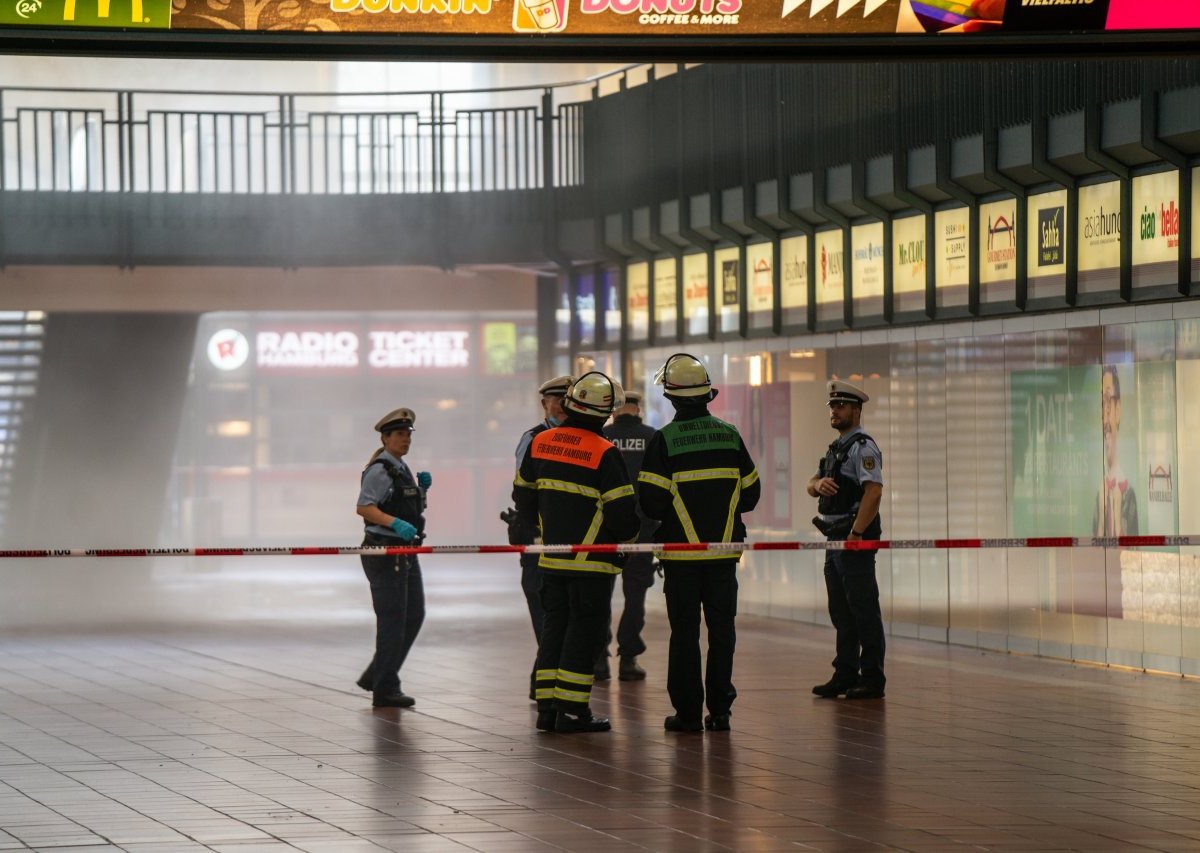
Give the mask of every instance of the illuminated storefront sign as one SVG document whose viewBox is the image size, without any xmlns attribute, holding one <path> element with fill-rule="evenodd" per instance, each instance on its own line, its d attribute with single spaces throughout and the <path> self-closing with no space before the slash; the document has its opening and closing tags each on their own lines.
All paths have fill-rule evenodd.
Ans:
<svg viewBox="0 0 1200 853">
<path fill-rule="evenodd" d="M 699 253 L 685 255 L 683 259 L 684 289 L 684 309 L 688 334 L 701 334 L 707 331 L 708 325 L 708 255 Z"/>
<path fill-rule="evenodd" d="M 303 32 L 316 40 L 329 33 L 400 33 L 438 35 L 561 35 L 612 36 L 713 35 L 780 36 L 897 34 L 912 38 L 951 37 L 978 38 L 1001 32 L 1053 32 L 1100 33 L 1106 30 L 1200 28 L 1196 5 L 1189 0 L 1150 4 L 1134 0 L 962 0 L 765 0 L 753 3 L 742 0 L 311 0 L 231 0 L 221 3 L 190 0 L 7 0 L 0 4 L 0 25 L 46 27 L 115 27 L 183 31 Z"/>
<path fill-rule="evenodd" d="M 924 293 L 926 276 L 925 215 L 919 215 L 895 219 L 892 224 L 893 242 L 892 256 L 893 274 L 893 290 L 895 294 L 916 293 Z"/>
<path fill-rule="evenodd" d="M 1078 225 L 1079 237 L 1078 270 L 1083 271 L 1114 269 L 1120 266 L 1121 203 L 1119 182 L 1113 181 L 1079 188 L 1079 216 Z"/>
<path fill-rule="evenodd" d="M 628 265 L 626 272 L 626 308 L 630 335 L 638 339 L 643 339 L 647 336 L 649 319 L 649 263 L 641 262 Z"/>
<path fill-rule="evenodd" d="M 1027 274 L 1031 278 L 1066 274 L 1067 193 L 1064 189 L 1030 196 L 1027 201 L 1027 216 L 1030 225 L 1027 236 Z"/>
<path fill-rule="evenodd" d="M 979 218 L 981 254 L 980 261 L 980 282 L 985 285 L 1012 282 L 1016 276 L 1016 254 L 1017 236 L 1016 227 L 1017 205 L 1014 199 L 980 205 Z"/>
<path fill-rule="evenodd" d="M 671 330 L 676 322 L 677 306 L 676 263 L 674 258 L 664 258 L 655 260 L 653 269 L 654 273 L 654 316 L 660 330 Z"/>
<path fill-rule="evenodd" d="M 884 290 L 883 283 L 884 276 L 883 223 L 874 222 L 868 224 L 852 226 L 851 233 L 853 257 L 851 268 L 853 297 L 856 301 L 868 298 L 882 298 Z"/>
<path fill-rule="evenodd" d="M 774 302 L 772 266 L 773 247 L 771 243 L 755 243 L 747 246 L 748 287 L 747 298 L 748 311 L 753 314 L 760 313 L 768 313 L 772 311 Z"/>
<path fill-rule="evenodd" d="M 780 243 L 782 268 L 781 273 L 781 308 L 786 309 L 800 309 L 806 307 L 808 299 L 808 277 L 807 235 L 784 238 Z"/>
<path fill-rule="evenodd" d="M 969 212 L 965 207 L 937 211 L 935 215 L 935 232 L 937 255 L 936 285 L 939 290 L 951 288 L 965 288 L 969 282 L 969 242 L 968 238 Z"/>
<path fill-rule="evenodd" d="M 1133 178 L 1132 195 L 1133 208 L 1137 215 L 1133 235 L 1132 263 L 1136 265 L 1177 261 L 1178 255 L 1180 230 L 1179 189 L 1179 173 L 1173 170 Z"/>
<path fill-rule="evenodd" d="M 334 327 L 260 328 L 255 335 L 255 367 L 265 371 L 345 372 L 358 370 L 363 364 L 372 371 L 401 370 L 438 370 L 465 369 L 471 366 L 471 333 L 465 329 L 443 329 L 370 328 L 363 335 L 354 329 Z M 233 370 L 246 362 L 250 348 L 243 334 L 235 330 L 225 329 L 214 334 L 207 347 L 210 362 L 220 370 Z"/>
</svg>

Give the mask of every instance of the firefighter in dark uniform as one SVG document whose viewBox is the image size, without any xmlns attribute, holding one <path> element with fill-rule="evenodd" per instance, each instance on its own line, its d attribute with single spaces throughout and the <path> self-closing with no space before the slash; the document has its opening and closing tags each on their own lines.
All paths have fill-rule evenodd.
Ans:
<svg viewBox="0 0 1200 853">
<path fill-rule="evenodd" d="M 653 585 L 655 569 L 653 555 L 647 551 L 628 554 L 621 575 L 624 605 L 616 636 L 619 656 L 618 676 L 621 681 L 644 680 L 647 674 L 636 659 L 647 650 L 641 635 L 645 622 L 645 601 L 647 590 Z M 648 442 L 657 431 L 643 422 L 641 415 L 641 393 L 627 390 L 624 405 L 613 412 L 613 422 L 604 428 L 604 434 L 620 452 L 632 482 L 637 482 Z M 654 532 L 658 525 L 639 511 L 641 526 L 638 543 L 652 543 Z M 609 677 L 608 653 L 607 646 L 596 665 L 596 677 L 600 681 Z"/>
<path fill-rule="evenodd" d="M 543 414 L 543 420 L 523 433 L 517 445 L 515 455 L 515 465 L 518 469 L 534 437 L 545 430 L 562 424 L 565 418 L 562 406 L 563 398 L 572 381 L 572 376 L 564 375 L 543 382 L 538 388 Z M 538 555 L 521 553 L 520 557 L 521 575 L 521 584 L 535 637 L 535 645 L 539 640 L 544 616 L 540 600 L 540 576 L 538 570 Z M 540 532 L 536 522 L 523 521 L 515 511 L 510 510 L 500 516 L 508 525 L 508 541 L 514 545 L 530 545 L 540 540 Z M 535 700 L 535 674 L 531 670 L 529 699 Z"/>
<path fill-rule="evenodd" d="M 514 484 L 513 499 L 520 519 L 534 525 L 540 520 L 544 544 L 612 544 L 633 541 L 639 529 L 634 490 L 618 450 L 602 436 L 602 428 L 616 402 L 614 383 L 603 373 L 589 372 L 573 382 L 564 399 L 565 423 L 537 434 L 522 459 Z M 567 733 L 609 731 L 609 720 L 595 717 L 589 707 L 594 661 L 605 640 L 610 620 L 613 577 L 620 572 L 621 554 L 582 552 L 574 554 L 542 554 L 539 559 L 543 621 L 536 669 L 537 729 Z"/>
<path fill-rule="evenodd" d="M 398 408 L 384 416 L 374 427 L 381 437 L 382 445 L 363 470 L 356 512 L 365 523 L 364 546 L 395 546 L 420 543 L 424 539 L 426 494 L 432 483 L 431 473 L 423 471 L 414 475 L 403 459 L 410 449 L 416 415 L 410 408 Z M 362 555 L 361 562 L 370 586 L 376 621 L 375 654 L 357 682 L 359 687 L 373 693 L 373 705 L 377 707 L 411 707 L 415 700 L 402 692 L 399 672 L 424 621 L 425 599 L 420 566 L 416 555 L 372 556 Z"/>
<path fill-rule="evenodd" d="M 760 497 L 759 474 L 736 428 L 710 415 L 707 404 L 717 395 L 703 364 L 693 356 L 683 353 L 670 356 L 654 378 L 676 410 L 675 418 L 650 441 L 639 477 L 639 502 L 645 515 L 662 522 L 654 538 L 659 542 L 742 542 L 746 537 L 741 515 L 754 509 Z M 737 694 L 732 682 L 738 583 L 735 572 L 741 554 L 721 551 L 678 551 L 659 554 L 665 575 L 664 588 L 671 630 L 667 689 L 676 714 L 666 717 L 663 727 L 674 732 L 723 731 L 730 729 L 731 706 Z M 700 622 L 702 609 L 708 632 L 708 657 L 702 682 L 700 654 Z M 710 712 L 701 719 L 705 704 Z"/>
<path fill-rule="evenodd" d="M 813 522 L 829 541 L 880 540 L 882 531 L 879 511 L 882 498 L 882 454 L 877 444 L 860 426 L 863 405 L 870 399 L 863 389 L 840 379 L 827 383 L 830 424 L 840 435 L 829 447 L 807 487 L 808 495 L 818 498 L 818 513 Z M 875 550 L 827 550 L 824 568 L 830 618 L 836 632 L 836 652 L 832 679 L 811 689 L 814 695 L 825 698 L 870 699 L 883 698 L 886 680 L 884 672 L 885 639 L 875 568 Z"/>
</svg>

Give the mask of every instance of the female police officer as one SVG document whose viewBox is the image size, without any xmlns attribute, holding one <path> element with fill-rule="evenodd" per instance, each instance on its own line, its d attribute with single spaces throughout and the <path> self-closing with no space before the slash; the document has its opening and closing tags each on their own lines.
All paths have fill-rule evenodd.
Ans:
<svg viewBox="0 0 1200 853">
<path fill-rule="evenodd" d="M 398 408 L 384 416 L 374 427 L 381 437 L 382 445 L 363 471 L 356 512 L 365 522 L 364 546 L 393 546 L 420 543 L 424 537 L 426 494 L 433 480 L 428 472 L 419 472 L 415 477 L 403 459 L 410 449 L 415 416 L 410 408 Z M 411 707 L 415 700 L 402 692 L 399 671 L 423 623 L 425 611 L 422 576 L 416 555 L 364 556 L 360 559 L 370 585 L 377 623 L 375 654 L 357 683 L 359 687 L 372 692 L 374 707 Z"/>
</svg>

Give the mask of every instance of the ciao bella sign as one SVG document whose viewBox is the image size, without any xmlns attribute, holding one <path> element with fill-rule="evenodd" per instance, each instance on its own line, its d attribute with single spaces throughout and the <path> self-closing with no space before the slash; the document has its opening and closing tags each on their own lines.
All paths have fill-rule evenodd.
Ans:
<svg viewBox="0 0 1200 853">
<path fill-rule="evenodd" d="M 372 371 L 430 371 L 465 370 L 471 366 L 471 332 L 460 328 L 415 329 L 375 328 L 362 333 L 354 329 L 332 327 L 260 329 L 255 333 L 254 364 L 257 369 L 267 371 L 347 373 L 356 372 L 363 366 Z M 212 338 L 221 338 L 220 345 L 209 347 L 209 358 L 218 369 L 230 369 L 218 361 L 223 354 L 238 350 L 235 330 L 220 330 Z"/>
</svg>

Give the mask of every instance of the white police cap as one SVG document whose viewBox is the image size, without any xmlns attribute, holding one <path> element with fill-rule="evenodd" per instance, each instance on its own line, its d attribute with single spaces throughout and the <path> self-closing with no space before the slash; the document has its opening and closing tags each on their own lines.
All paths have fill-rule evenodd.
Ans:
<svg viewBox="0 0 1200 853">
<path fill-rule="evenodd" d="M 870 400 L 869 395 L 858 386 L 840 379 L 834 379 L 827 383 L 828 403 L 843 402 L 862 405 Z"/>
</svg>

